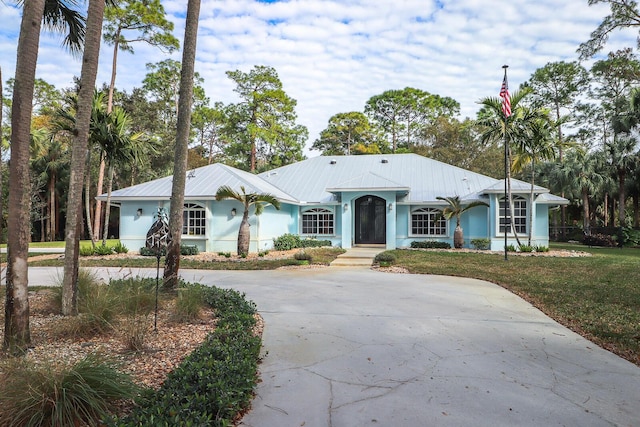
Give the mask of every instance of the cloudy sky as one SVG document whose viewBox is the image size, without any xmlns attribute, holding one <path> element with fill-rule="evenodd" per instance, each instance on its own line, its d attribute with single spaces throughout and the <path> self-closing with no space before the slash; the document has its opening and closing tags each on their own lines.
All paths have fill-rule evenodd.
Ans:
<svg viewBox="0 0 640 427">
<path fill-rule="evenodd" d="M 528 79 L 535 70 L 549 62 L 577 60 L 576 47 L 586 40 L 609 10 L 607 5 L 588 6 L 588 0 L 379 0 L 292 0 L 288 1 L 202 0 L 196 68 L 205 80 L 205 88 L 210 101 L 235 102 L 234 86 L 224 72 L 238 69 L 247 72 L 255 65 L 268 65 L 276 69 L 287 93 L 298 101 L 297 111 L 300 123 L 309 128 L 311 145 L 332 115 L 340 112 L 361 111 L 369 98 L 386 90 L 413 87 L 456 99 L 461 105 L 461 117 L 475 117 L 479 98 L 498 95 L 502 78 L 502 65 L 509 64 L 509 82 L 512 90 Z M 37 76 L 61 88 L 70 86 L 73 76 L 79 75 L 80 62 L 61 50 L 59 36 L 46 35 L 42 38 Z M 15 53 L 21 12 L 6 1 L 0 3 L 0 65 L 4 81 L 15 74 Z M 137 44 L 135 55 L 120 53 L 116 87 L 127 90 L 140 85 L 146 71 L 145 64 L 160 61 L 169 57 L 159 51 Z M 163 4 L 175 27 L 175 36 L 182 40 L 187 0 L 162 0 Z M 605 52 L 627 46 L 635 46 L 635 30 L 625 30 L 614 34 Z M 111 49 L 106 47 L 101 50 L 98 83 L 107 82 L 111 71 Z M 180 52 L 171 56 L 180 61 Z"/>
</svg>

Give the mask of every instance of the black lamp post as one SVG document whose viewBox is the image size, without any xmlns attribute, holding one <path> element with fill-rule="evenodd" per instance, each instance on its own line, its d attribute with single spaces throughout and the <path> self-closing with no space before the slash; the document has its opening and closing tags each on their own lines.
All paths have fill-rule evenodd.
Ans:
<svg viewBox="0 0 640 427">
<path fill-rule="evenodd" d="M 155 294 L 154 332 L 157 331 L 158 296 L 160 259 L 166 251 L 171 239 L 171 233 L 168 225 L 166 213 L 163 208 L 158 208 L 158 211 L 156 215 L 156 220 L 152 225 L 147 233 L 145 245 L 150 251 L 156 255 L 157 263 L 157 269 Z"/>
</svg>

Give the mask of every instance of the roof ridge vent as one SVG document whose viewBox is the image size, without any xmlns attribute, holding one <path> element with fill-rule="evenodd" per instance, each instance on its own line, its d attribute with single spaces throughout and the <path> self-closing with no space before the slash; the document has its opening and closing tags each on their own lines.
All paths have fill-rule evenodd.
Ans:
<svg viewBox="0 0 640 427">
<path fill-rule="evenodd" d="M 333 165 L 337 163 L 337 161 L 335 159 L 331 159 L 330 162 L 331 165 Z"/>
<path fill-rule="evenodd" d="M 386 164 L 388 163 L 388 159 L 384 158 L 381 160 L 381 163 Z"/>
</svg>

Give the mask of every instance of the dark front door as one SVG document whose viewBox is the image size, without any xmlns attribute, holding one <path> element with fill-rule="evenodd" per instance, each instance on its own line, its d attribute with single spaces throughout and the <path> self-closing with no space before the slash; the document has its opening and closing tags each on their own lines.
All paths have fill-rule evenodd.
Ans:
<svg viewBox="0 0 640 427">
<path fill-rule="evenodd" d="M 386 244 L 386 204 L 385 200 L 375 196 L 365 196 L 355 200 L 355 244 Z"/>
</svg>

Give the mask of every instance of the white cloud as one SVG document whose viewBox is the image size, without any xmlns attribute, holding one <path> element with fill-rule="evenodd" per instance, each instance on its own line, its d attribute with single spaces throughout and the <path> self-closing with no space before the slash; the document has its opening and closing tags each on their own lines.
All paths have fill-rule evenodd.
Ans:
<svg viewBox="0 0 640 427">
<path fill-rule="evenodd" d="M 288 94 L 298 101 L 299 122 L 309 127 L 311 144 L 332 115 L 340 112 L 362 111 L 368 98 L 387 90 L 413 86 L 460 101 L 462 115 L 473 117 L 478 109 L 477 101 L 484 96 L 497 96 L 502 78 L 502 64 L 509 64 L 510 86 L 515 88 L 546 62 L 577 59 L 576 49 L 581 41 L 585 41 L 608 12 L 606 5 L 588 6 L 587 0 L 512 0 L 460 0 L 453 2 L 429 0 L 296 0 L 267 3 L 248 0 L 202 0 L 196 69 L 205 80 L 205 88 L 212 101 L 232 102 L 236 100 L 232 83 L 224 72 L 237 69 L 248 71 L 255 65 L 269 65 L 276 69 Z M 81 62 L 61 51 L 58 37 L 43 35 L 37 76 L 61 87 L 71 87 L 74 75 L 79 75 Z M 135 55 L 120 53 L 117 80 L 118 87 L 127 90 L 140 85 L 146 72 L 145 64 L 166 59 L 164 53 L 138 43 Z M 16 8 L 0 3 L 0 62 L 5 80 L 14 75 L 19 14 Z M 165 8 L 176 26 L 175 35 L 181 39 L 184 33 L 185 0 L 162 0 Z M 636 30 L 624 30 L 613 34 L 607 51 L 626 46 L 635 46 Z M 106 47 L 101 51 L 99 84 L 108 81 L 111 69 L 111 48 Z M 181 53 L 177 52 L 170 56 L 179 61 Z"/>
</svg>

